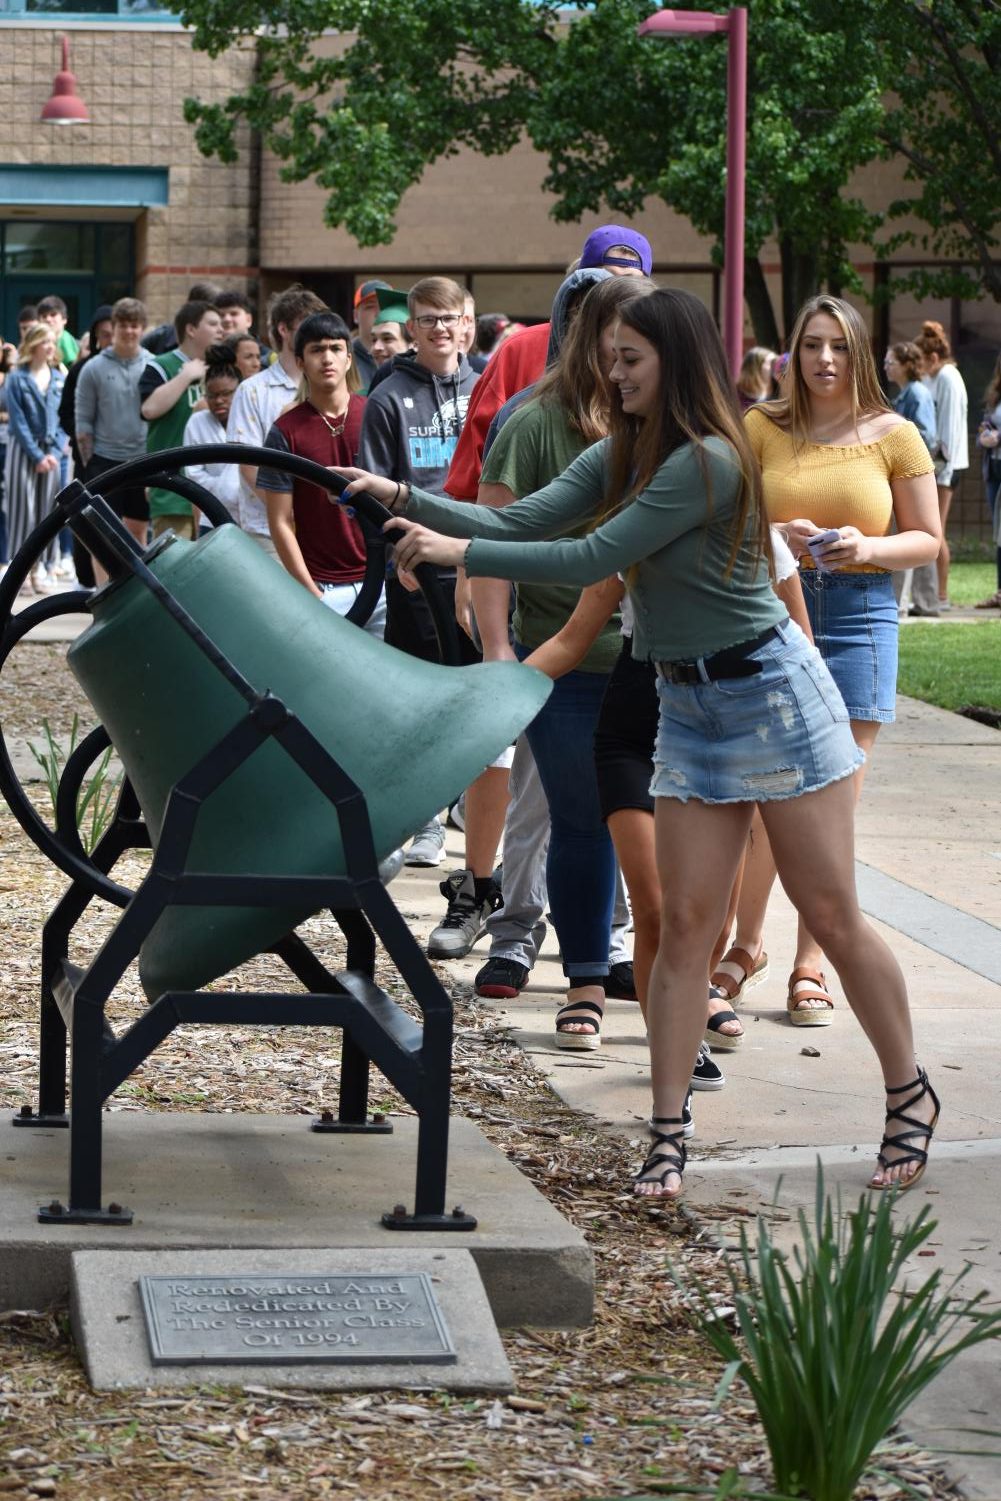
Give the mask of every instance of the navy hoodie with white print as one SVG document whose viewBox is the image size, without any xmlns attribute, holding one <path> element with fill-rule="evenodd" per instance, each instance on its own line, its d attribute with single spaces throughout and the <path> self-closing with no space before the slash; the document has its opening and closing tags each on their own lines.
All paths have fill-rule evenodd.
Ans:
<svg viewBox="0 0 1001 1501">
<path fill-rule="evenodd" d="M 359 466 L 400 482 L 408 482 L 434 493 L 443 493 L 445 477 L 465 419 L 469 399 L 479 375 L 461 354 L 455 374 L 440 377 L 417 362 L 413 354 L 394 357 L 392 372 L 380 380 L 366 401 L 359 452 Z"/>
</svg>

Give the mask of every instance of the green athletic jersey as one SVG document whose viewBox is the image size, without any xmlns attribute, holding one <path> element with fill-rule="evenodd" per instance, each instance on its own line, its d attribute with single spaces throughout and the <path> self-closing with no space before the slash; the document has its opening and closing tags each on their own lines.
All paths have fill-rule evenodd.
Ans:
<svg viewBox="0 0 1001 1501">
<path fill-rule="evenodd" d="M 79 343 L 69 330 L 64 328 L 57 341 L 57 348 L 60 360 L 68 369 L 71 365 L 75 363 L 79 355 Z"/>
<path fill-rule="evenodd" d="M 188 386 L 173 407 L 161 417 L 148 422 L 146 448 L 149 453 L 182 447 L 185 428 L 194 408 L 204 395 L 202 384 L 197 382 Z M 162 515 L 189 515 L 193 512 L 190 503 L 170 491 L 151 487 L 147 492 L 151 517 Z M 158 365 L 164 372 L 164 378 L 167 382 L 177 375 L 187 360 L 176 349 L 154 357 L 152 363 Z"/>
</svg>

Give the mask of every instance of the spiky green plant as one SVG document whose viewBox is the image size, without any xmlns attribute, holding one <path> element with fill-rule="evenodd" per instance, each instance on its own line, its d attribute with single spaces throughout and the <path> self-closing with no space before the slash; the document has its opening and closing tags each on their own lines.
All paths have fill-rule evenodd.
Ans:
<svg viewBox="0 0 1001 1501">
<path fill-rule="evenodd" d="M 76 819 L 81 841 L 87 853 L 91 853 L 112 821 L 122 778 L 111 775 L 109 769 L 112 751 L 110 746 L 100 758 L 91 774 L 82 783 L 77 802 Z M 54 812 L 56 808 L 59 784 L 66 762 L 79 741 L 79 715 L 74 714 L 66 750 L 55 736 L 47 719 L 43 719 L 41 727 L 46 741 L 41 748 L 33 742 L 28 742 L 31 753 L 42 768 Z"/>
<path fill-rule="evenodd" d="M 962 1299 L 955 1291 L 965 1272 L 945 1283 L 940 1269 L 914 1288 L 903 1279 L 905 1265 L 937 1228 L 926 1204 L 910 1222 L 894 1223 L 894 1193 L 860 1197 L 857 1209 L 846 1214 L 825 1195 L 822 1168 L 818 1165 L 813 1225 L 799 1212 L 800 1241 L 789 1258 L 774 1246 L 768 1224 L 759 1218 L 754 1252 L 743 1228 L 736 1267 L 729 1267 L 736 1326 L 718 1316 L 705 1288 L 696 1289 L 701 1325 L 710 1343 L 727 1364 L 718 1393 L 720 1399 L 737 1377 L 748 1386 L 766 1436 L 778 1492 L 815 1501 L 849 1501 L 876 1447 L 919 1392 L 963 1350 L 1001 1335 L 1001 1313 L 980 1310 L 985 1293 Z"/>
</svg>

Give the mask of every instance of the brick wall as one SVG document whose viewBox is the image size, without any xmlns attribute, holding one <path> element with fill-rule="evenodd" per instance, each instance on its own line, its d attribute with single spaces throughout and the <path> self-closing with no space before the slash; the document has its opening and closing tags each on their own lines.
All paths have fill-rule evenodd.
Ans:
<svg viewBox="0 0 1001 1501">
<path fill-rule="evenodd" d="M 324 191 L 309 182 L 286 185 L 279 178 L 279 162 L 265 152 L 261 172 L 261 265 L 270 280 L 287 280 L 293 272 L 307 281 L 309 270 L 351 272 L 357 282 L 375 274 L 407 286 L 418 276 L 438 271 L 472 283 L 482 309 L 502 309 L 515 316 L 547 317 L 553 292 L 567 263 L 578 255 L 589 230 L 613 216 L 589 215 L 579 224 L 557 224 L 548 213 L 555 200 L 541 189 L 546 162 L 524 141 L 505 157 L 481 157 L 467 150 L 431 166 L 404 198 L 398 216 L 397 234 L 391 244 L 361 249 L 343 228 L 332 229 L 323 222 Z M 658 264 L 710 267 L 709 246 L 686 221 L 655 200 L 633 224 L 650 238 Z M 491 278 L 477 292 L 477 276 Z"/>
<path fill-rule="evenodd" d="M 241 46 L 212 61 L 193 52 L 188 37 L 178 29 L 132 25 L 119 27 L 0 28 L 0 55 L 14 67 L 0 66 L 0 117 L 5 123 L 0 156 L 7 164 L 144 166 L 169 167 L 169 205 L 140 212 L 136 236 L 136 293 L 147 302 L 154 322 L 167 319 L 182 301 L 192 280 L 208 277 L 243 290 L 257 282 L 255 165 L 244 138 L 239 162 L 232 167 L 202 158 L 181 112 L 185 94 L 216 100 L 245 85 L 253 71 L 253 50 Z M 70 41 L 70 65 L 91 115 L 91 125 L 58 128 L 38 121 L 60 63 L 59 36 L 65 31 Z M 89 218 L 85 207 L 76 216 Z"/>
</svg>

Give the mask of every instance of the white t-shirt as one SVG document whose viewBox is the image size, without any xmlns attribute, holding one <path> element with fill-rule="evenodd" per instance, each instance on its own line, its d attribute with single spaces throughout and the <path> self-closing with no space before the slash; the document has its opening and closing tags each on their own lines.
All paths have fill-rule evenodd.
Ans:
<svg viewBox="0 0 1001 1501">
<path fill-rule="evenodd" d="M 186 465 L 185 470 L 186 475 L 212 493 L 226 506 L 237 522 L 240 490 L 239 466 L 235 463 L 213 463 L 206 465 Z M 227 431 L 209 410 L 203 409 L 190 417 L 185 427 L 182 444 L 186 447 L 204 444 L 218 444 L 227 442 Z"/>
<path fill-rule="evenodd" d="M 280 362 L 276 362 L 241 382 L 234 395 L 227 427 L 229 441 L 263 448 L 268 433 L 276 420 L 295 398 L 299 383 L 288 374 Z M 239 496 L 236 518 L 241 528 L 247 532 L 270 536 L 266 508 L 253 490 L 238 476 Z"/>
<path fill-rule="evenodd" d="M 776 526 L 770 526 L 770 532 L 775 568 L 775 581 L 780 584 L 797 572 L 797 563 L 781 531 Z"/>
</svg>

